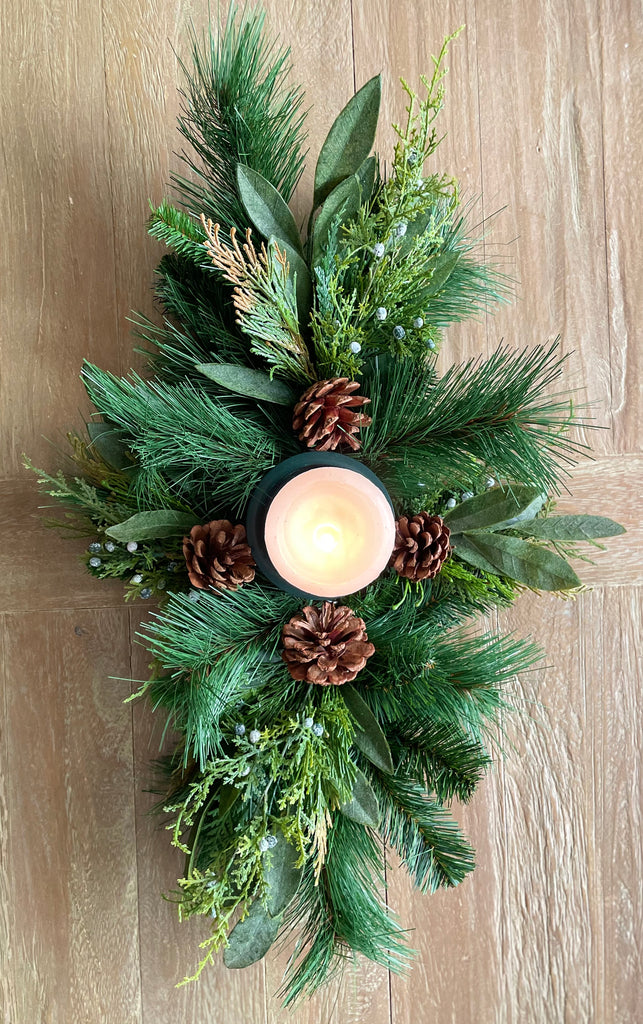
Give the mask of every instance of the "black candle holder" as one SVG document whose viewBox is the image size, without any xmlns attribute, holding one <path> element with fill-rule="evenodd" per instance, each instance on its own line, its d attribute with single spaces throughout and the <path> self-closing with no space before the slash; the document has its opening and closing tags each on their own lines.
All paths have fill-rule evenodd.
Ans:
<svg viewBox="0 0 643 1024">
<path fill-rule="evenodd" d="M 256 565 L 263 575 L 283 591 L 305 599 L 319 599 L 323 596 L 305 592 L 294 586 L 284 579 L 274 566 L 269 556 L 265 542 L 265 521 L 270 504 L 281 488 L 293 478 L 308 470 L 330 466 L 349 470 L 366 478 L 376 486 L 385 497 L 393 512 L 393 504 L 385 487 L 373 472 L 356 459 L 333 452 L 306 452 L 287 459 L 277 465 L 264 476 L 250 497 L 246 515 L 246 529 L 247 537 Z M 325 600 L 334 600 L 345 595 L 338 594 L 335 598 L 324 597 Z"/>
</svg>

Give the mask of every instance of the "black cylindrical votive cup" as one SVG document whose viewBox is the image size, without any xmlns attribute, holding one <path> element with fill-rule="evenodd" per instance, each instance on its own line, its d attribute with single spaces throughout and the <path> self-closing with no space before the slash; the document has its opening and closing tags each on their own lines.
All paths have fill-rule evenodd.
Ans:
<svg viewBox="0 0 643 1024">
<path fill-rule="evenodd" d="M 283 591 L 306 599 L 319 599 L 323 596 L 305 592 L 294 586 L 282 577 L 271 562 L 265 543 L 265 521 L 270 504 L 276 495 L 286 483 L 302 473 L 312 469 L 328 466 L 346 469 L 365 477 L 378 487 L 393 511 L 393 504 L 384 486 L 373 472 L 356 459 L 333 452 L 306 452 L 287 459 L 270 470 L 262 479 L 250 497 L 246 517 L 246 533 L 253 557 L 259 570 L 274 584 Z M 331 600 L 344 596 L 340 594 L 334 598 L 326 596 L 322 599 Z"/>
</svg>

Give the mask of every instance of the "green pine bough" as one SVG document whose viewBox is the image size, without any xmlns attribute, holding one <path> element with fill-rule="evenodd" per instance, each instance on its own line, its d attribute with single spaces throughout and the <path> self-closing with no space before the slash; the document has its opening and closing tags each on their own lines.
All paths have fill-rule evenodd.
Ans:
<svg viewBox="0 0 643 1024">
<path fill-rule="evenodd" d="M 540 658 L 531 641 L 470 632 L 476 615 L 510 604 L 525 589 L 573 595 L 581 584 L 569 561 L 623 529 L 608 518 L 554 514 L 557 487 L 584 449 L 572 435 L 577 421 L 570 398 L 554 389 L 564 367 L 557 343 L 516 351 L 503 345 L 493 354 L 438 372 L 435 359 L 447 327 L 507 300 L 512 282 L 481 258 L 480 238 L 471 235 L 454 178 L 423 172 L 440 139 L 434 125 L 443 103 L 446 41 L 418 95 L 404 82 L 408 103 L 387 174 L 372 151 L 379 114 L 380 77 L 367 81 L 336 118 L 316 162 L 313 206 L 304 240 L 288 204 L 303 168 L 302 90 L 285 85 L 289 54 L 265 38 L 262 11 L 232 8 L 223 29 L 193 38 L 179 129 L 192 148 L 187 174 L 173 179 L 176 199 L 153 210 L 148 230 L 168 247 L 155 276 L 163 322 L 134 319 L 149 360 L 149 376 L 118 378 L 88 363 L 81 376 L 100 416 L 82 437 L 70 435 L 76 474 L 40 475 L 43 488 L 67 509 L 61 525 L 92 537 L 85 558 L 90 574 L 123 579 L 127 597 L 158 598 L 162 608 L 140 635 L 154 657 L 154 672 L 142 689 L 177 737 L 175 750 L 163 762 L 169 792 L 162 805 L 174 844 L 186 857 L 175 895 L 181 919 L 203 914 L 213 924 L 195 978 L 219 949 L 231 970 L 254 964 L 284 935 L 292 938 L 283 991 L 286 1004 L 312 992 L 357 953 L 397 972 L 409 961 L 406 932 L 381 899 L 386 851 L 394 848 L 422 893 L 456 885 L 474 868 L 473 851 L 449 812 L 453 800 L 469 802 L 498 749 L 502 711 L 512 705 L 506 685 Z M 284 627 L 303 603 L 260 576 L 237 588 L 190 586 L 182 540 L 195 524 L 243 520 L 249 497 L 267 471 L 305 448 L 293 427 L 293 408 L 316 381 L 353 380 L 371 404 L 351 456 L 376 472 L 390 492 L 397 516 L 436 516 L 450 531 L 450 554 L 431 578 L 402 577 L 392 568 L 349 599 L 353 614 L 363 620 L 372 653 L 354 679 L 342 686 L 319 686 L 294 677 L 283 657 Z"/>
</svg>

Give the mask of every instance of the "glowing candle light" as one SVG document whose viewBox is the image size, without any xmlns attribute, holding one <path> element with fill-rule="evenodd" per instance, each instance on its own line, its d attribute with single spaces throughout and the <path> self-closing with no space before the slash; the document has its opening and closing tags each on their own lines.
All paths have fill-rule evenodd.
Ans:
<svg viewBox="0 0 643 1024">
<path fill-rule="evenodd" d="M 266 477 L 267 485 L 253 501 L 248 523 L 248 535 L 255 559 L 263 572 L 285 589 L 313 597 L 342 597 L 360 590 L 375 579 L 388 564 L 395 540 L 395 522 L 389 497 L 377 478 L 360 464 L 344 456 L 311 453 L 288 460 Z"/>
</svg>

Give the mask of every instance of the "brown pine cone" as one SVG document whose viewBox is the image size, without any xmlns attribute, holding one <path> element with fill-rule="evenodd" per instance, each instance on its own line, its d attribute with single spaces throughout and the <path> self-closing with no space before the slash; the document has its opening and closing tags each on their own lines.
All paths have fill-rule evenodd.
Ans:
<svg viewBox="0 0 643 1024">
<path fill-rule="evenodd" d="M 396 540 L 390 564 L 401 576 L 413 581 L 419 581 L 435 577 L 451 550 L 449 542 L 450 530 L 439 516 L 422 512 L 412 517 L 402 516 L 396 522 Z"/>
<path fill-rule="evenodd" d="M 284 626 L 282 634 L 284 649 L 281 655 L 294 679 L 321 685 L 341 685 L 353 680 L 376 649 L 368 640 L 364 621 L 355 615 L 351 609 L 345 606 L 336 607 L 330 602 L 324 602 L 321 608 L 306 606 Z"/>
<path fill-rule="evenodd" d="M 370 402 L 369 397 L 354 395 L 360 384 L 345 377 L 339 377 L 317 382 L 303 394 L 294 408 L 293 428 L 298 434 L 299 439 L 309 447 L 321 451 L 333 450 L 342 445 L 346 445 L 356 452 L 360 447 L 360 440 L 353 435 L 358 434 L 360 427 L 366 427 L 372 422 L 370 417 L 360 412 L 361 407 Z"/>
<path fill-rule="evenodd" d="M 183 548 L 190 581 L 196 589 L 224 589 L 235 590 L 244 583 L 251 582 L 255 575 L 255 566 L 250 547 L 246 541 L 246 532 L 244 526 L 240 524 L 233 526 L 229 520 L 219 520 L 192 527 L 189 536 L 184 537 Z"/>
</svg>

